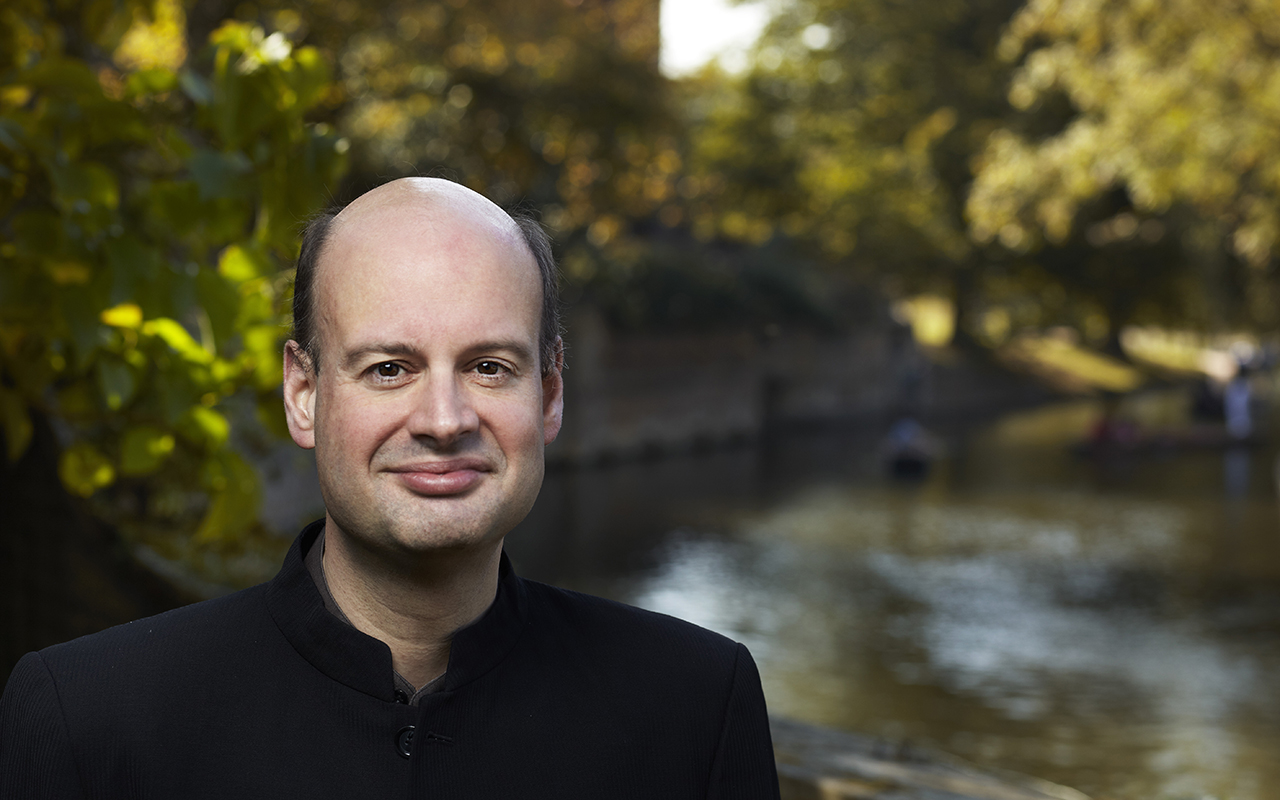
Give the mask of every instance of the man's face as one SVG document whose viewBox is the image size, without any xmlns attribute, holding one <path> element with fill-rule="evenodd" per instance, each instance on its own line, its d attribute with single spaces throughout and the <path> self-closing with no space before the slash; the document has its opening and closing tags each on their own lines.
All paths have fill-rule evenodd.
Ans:
<svg viewBox="0 0 1280 800">
<path fill-rule="evenodd" d="M 316 317 L 320 354 L 319 374 L 304 369 L 296 355 L 286 354 L 286 406 L 295 442 L 314 448 L 329 521 L 352 539 L 381 552 L 406 552 L 497 543 L 529 511 L 543 481 L 543 450 L 559 430 L 562 403 L 559 365 L 544 379 L 538 362 L 541 286 L 537 267 L 514 224 L 494 205 L 458 186 L 399 182 L 367 194 L 338 216 L 315 277 Z"/>
</svg>

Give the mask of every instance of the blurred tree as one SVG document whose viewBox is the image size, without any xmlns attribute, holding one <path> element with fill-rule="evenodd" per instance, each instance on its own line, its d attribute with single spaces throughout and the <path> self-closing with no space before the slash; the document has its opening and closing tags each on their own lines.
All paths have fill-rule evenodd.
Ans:
<svg viewBox="0 0 1280 800">
<path fill-rule="evenodd" d="M 1019 62 L 1007 99 L 1022 114 L 992 135 L 978 161 L 977 178 L 966 205 L 974 238 L 981 242 L 997 241 L 1014 250 L 1031 253 L 1044 244 L 1088 249 L 1101 268 L 1082 271 L 1100 286 L 1125 286 L 1109 298 L 1113 329 L 1137 315 L 1152 293 L 1164 291 L 1166 302 L 1147 302 L 1147 311 L 1208 324 L 1227 319 L 1273 325 L 1280 321 L 1273 271 L 1280 227 L 1280 9 L 1273 2 L 1246 0 L 1208 4 L 1192 0 L 1032 0 L 1013 20 L 998 49 L 1005 61 Z M 1027 124 L 1052 107 L 1068 109 L 1050 126 Z"/>
<path fill-rule="evenodd" d="M 758 243 L 779 234 L 854 272 L 875 277 L 892 294 L 924 290 L 949 292 L 958 302 L 957 329 L 992 345 L 1023 326 L 1069 324 L 1118 353 L 1121 326 L 1137 320 L 1200 326 L 1279 322 L 1276 283 L 1268 277 L 1279 224 L 1275 159 L 1280 158 L 1273 87 L 1280 79 L 1274 52 L 1280 16 L 1272 3 L 1242 2 L 1217 7 L 1186 0 L 1103 2 L 1099 0 L 953 2 L 792 0 L 783 4 L 754 51 L 751 68 L 739 78 L 709 70 L 687 86 L 692 129 L 687 174 L 677 185 L 682 211 L 663 211 L 671 219 L 684 214 L 698 235 Z"/>
<path fill-rule="evenodd" d="M 456 179 L 502 204 L 519 203 L 537 209 L 554 233 L 570 283 L 578 286 L 625 270 L 644 250 L 630 234 L 671 195 L 681 167 L 680 124 L 669 105 L 667 83 L 658 71 L 658 2 L 649 0 L 401 0 L 384 5 L 343 0 L 316 0 L 301 11 L 293 4 L 261 0 L 258 5 L 242 4 L 234 12 L 295 33 L 302 41 L 334 54 L 339 80 L 326 100 L 332 120 L 352 143 L 352 170 L 343 199 L 401 174 L 437 174 Z"/>
<path fill-rule="evenodd" d="M 12 465 L 32 447 L 56 448 L 61 481 L 73 494 L 93 498 L 95 513 L 129 531 L 161 533 L 152 543 L 172 547 L 231 544 L 257 533 L 258 477 L 233 447 L 228 408 L 239 403 L 241 429 L 252 429 L 254 403 L 265 426 L 279 429 L 280 323 L 300 221 L 322 204 L 344 169 L 346 143 L 327 126 L 309 123 L 306 116 L 330 91 L 330 68 L 315 48 L 295 48 L 285 35 L 238 22 L 216 27 L 202 56 L 188 59 L 182 8 L 173 0 L 47 4 L 33 1 L 8 5 L 0 16 L 0 360 L 0 408 L 5 452 Z"/>
<path fill-rule="evenodd" d="M 675 188 L 683 172 L 687 128 L 672 97 L 671 85 L 658 71 L 658 1 L 647 0 L 407 0 L 377 7 L 338 0 L 316 0 L 301 14 L 295 6 L 261 0 L 258 5 L 238 5 L 235 12 L 294 34 L 335 56 L 340 78 L 326 100 L 332 120 L 352 144 L 352 170 L 343 193 L 343 200 L 389 178 L 407 174 L 439 174 L 457 179 L 504 204 L 516 202 L 539 212 L 554 234 L 565 276 L 565 296 L 570 303 L 586 300 L 602 308 L 608 321 L 625 326 L 696 325 L 740 315 L 748 307 L 770 318 L 787 311 L 766 302 L 778 293 L 762 290 L 755 266 L 734 266 L 685 237 L 654 241 L 667 231 L 658 218 L 675 225 L 682 219 Z M 735 278 L 748 284 L 745 298 Z"/>
<path fill-rule="evenodd" d="M 751 69 L 726 92 L 726 77 L 709 70 L 694 86 L 690 104 L 695 118 L 690 175 L 680 184 L 695 230 L 705 237 L 717 235 L 759 243 L 778 233 L 813 245 L 827 258 L 888 279 L 892 290 L 963 288 L 974 268 L 991 257 L 970 244 L 961 211 L 970 180 L 969 159 L 1006 112 L 1001 96 L 1010 68 L 993 57 L 1000 31 L 1019 4 L 1013 0 L 872 2 L 844 0 L 796 0 L 783 5 L 757 45 Z"/>
</svg>

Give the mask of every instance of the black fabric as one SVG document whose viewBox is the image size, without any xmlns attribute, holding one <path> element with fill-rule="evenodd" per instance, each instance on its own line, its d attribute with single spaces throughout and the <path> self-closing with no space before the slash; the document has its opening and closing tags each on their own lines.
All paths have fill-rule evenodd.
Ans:
<svg viewBox="0 0 1280 800">
<path fill-rule="evenodd" d="M 454 637 L 444 690 L 423 697 L 417 708 L 395 702 L 390 650 L 329 614 L 302 561 L 319 528 L 311 525 L 295 542 L 278 577 L 267 584 L 26 655 L 15 670 L 0 702 L 0 798 L 54 798 L 405 797 L 437 800 L 493 798 L 777 798 L 778 791 L 763 696 L 755 667 L 744 646 L 673 618 L 519 579 L 504 557 L 497 598 L 483 618 Z M 400 754 L 412 725 L 410 757 Z"/>
<path fill-rule="evenodd" d="M 328 612 L 350 626 L 350 620 L 340 608 L 328 587 L 323 565 L 323 556 L 325 535 L 322 527 L 315 541 L 306 552 L 303 561 L 305 567 L 320 595 L 323 605 Z M 420 687 L 415 687 L 396 670 L 393 677 L 395 691 L 403 694 L 403 699 L 397 694 L 397 700 L 416 707 L 422 697 L 443 688 L 444 674 L 440 674 Z"/>
</svg>

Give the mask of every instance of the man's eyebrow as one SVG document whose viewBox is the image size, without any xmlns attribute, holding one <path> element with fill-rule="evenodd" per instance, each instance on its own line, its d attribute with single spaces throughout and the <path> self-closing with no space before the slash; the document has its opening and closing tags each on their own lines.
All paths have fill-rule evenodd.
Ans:
<svg viewBox="0 0 1280 800">
<path fill-rule="evenodd" d="M 375 342 L 357 347 L 344 354 L 341 366 L 346 370 L 355 369 L 367 356 L 420 357 L 422 352 L 413 345 L 402 342 Z M 473 356 L 488 353 L 506 352 L 519 361 L 530 362 L 534 356 L 534 350 L 526 343 L 516 340 L 495 340 L 475 344 L 466 348 L 465 353 Z"/>
<path fill-rule="evenodd" d="M 486 352 L 508 352 L 519 361 L 530 361 L 533 357 L 533 349 L 525 343 L 514 340 L 496 340 L 488 342 L 483 342 L 467 348 L 467 352 L 478 354 Z"/>
<path fill-rule="evenodd" d="M 342 359 L 342 367 L 349 370 L 356 367 L 367 357 L 371 355 L 382 355 L 402 357 L 410 357 L 419 355 L 419 350 L 411 345 L 400 342 L 386 342 L 384 343 L 372 343 L 361 346 L 347 352 Z"/>
</svg>

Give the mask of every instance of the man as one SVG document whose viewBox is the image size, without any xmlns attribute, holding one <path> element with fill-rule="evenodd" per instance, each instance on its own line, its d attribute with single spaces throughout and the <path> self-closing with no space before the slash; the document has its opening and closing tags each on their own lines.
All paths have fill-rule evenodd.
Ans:
<svg viewBox="0 0 1280 800">
<path fill-rule="evenodd" d="M 16 668 L 0 704 L 0 798 L 430 797 L 453 798 L 776 798 L 778 791 L 760 682 L 746 648 L 684 622 L 517 578 L 502 553 L 503 538 L 530 509 L 541 486 L 544 448 L 560 430 L 562 346 L 556 332 L 554 268 L 544 234 L 459 185 L 433 179 L 405 179 L 372 190 L 333 218 L 320 217 L 304 238 L 295 293 L 295 338 L 285 348 L 284 399 L 291 435 L 301 447 L 314 448 L 327 516 L 303 531 L 271 583 L 27 655 Z"/>
</svg>

